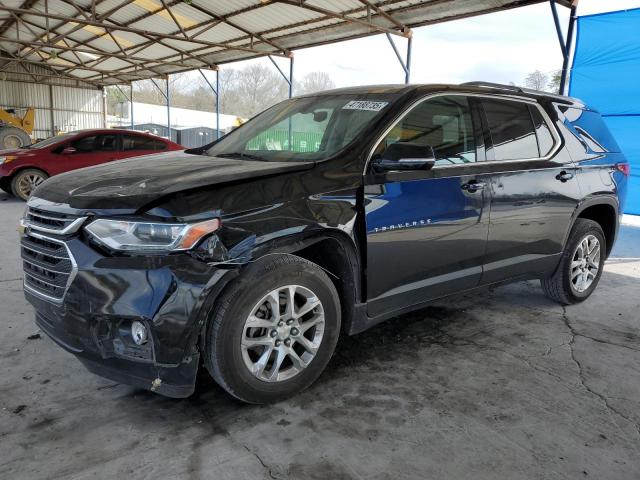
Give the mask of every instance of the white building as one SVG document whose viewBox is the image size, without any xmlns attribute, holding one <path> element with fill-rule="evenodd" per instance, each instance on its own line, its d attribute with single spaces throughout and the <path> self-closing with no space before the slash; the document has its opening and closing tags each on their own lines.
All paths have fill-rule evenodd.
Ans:
<svg viewBox="0 0 640 480">
<path fill-rule="evenodd" d="M 181 108 L 174 107 L 170 107 L 170 113 L 171 127 L 206 127 L 217 129 L 215 112 L 211 112 Z M 167 108 L 163 105 L 159 105 L 133 102 L 133 124 L 140 124 L 153 123 L 163 125 L 167 125 Z M 119 115 L 115 116 L 109 115 L 107 119 L 110 127 L 114 127 L 119 126 L 126 127 L 131 125 L 131 109 L 130 102 L 123 102 L 117 105 L 117 111 Z M 240 117 L 221 113 L 220 116 L 220 130 L 225 132 L 233 127 L 238 126 Z"/>
</svg>

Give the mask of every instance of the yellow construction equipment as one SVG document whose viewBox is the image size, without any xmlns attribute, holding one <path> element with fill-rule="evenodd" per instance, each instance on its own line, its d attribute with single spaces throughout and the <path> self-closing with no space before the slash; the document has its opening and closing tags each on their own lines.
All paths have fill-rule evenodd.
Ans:
<svg viewBox="0 0 640 480">
<path fill-rule="evenodd" d="M 21 117 L 16 115 L 15 109 L 0 109 L 0 149 L 7 149 L 18 148 L 32 144 L 30 136 L 34 128 L 34 108 L 25 108 L 25 112 Z"/>
</svg>

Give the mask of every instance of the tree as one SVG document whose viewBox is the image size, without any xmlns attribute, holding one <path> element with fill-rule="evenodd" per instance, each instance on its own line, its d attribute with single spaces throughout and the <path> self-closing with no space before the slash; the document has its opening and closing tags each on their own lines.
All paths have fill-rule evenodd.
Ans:
<svg viewBox="0 0 640 480">
<path fill-rule="evenodd" d="M 525 86 L 532 89 L 541 91 L 545 91 L 548 85 L 548 76 L 539 70 L 538 70 L 527 75 L 525 79 Z"/>
<path fill-rule="evenodd" d="M 335 84 L 326 72 L 317 71 L 306 74 L 303 78 L 296 86 L 295 90 L 301 94 L 307 94 L 327 90 L 335 88 Z"/>
<path fill-rule="evenodd" d="M 106 88 L 106 96 L 107 114 L 113 115 L 117 114 L 116 105 L 127 101 L 127 97 L 123 93 L 121 90 L 116 87 L 110 86 Z"/>
<path fill-rule="evenodd" d="M 242 69 L 223 69 L 219 70 L 220 109 L 221 113 L 229 114 L 249 118 L 288 97 L 288 84 L 272 66 L 258 64 Z M 215 111 L 215 94 L 199 72 L 193 71 L 169 76 L 171 106 L 206 111 Z M 134 101 L 159 105 L 166 105 L 166 100 L 164 96 L 165 81 L 156 79 L 157 87 L 152 80 L 145 80 L 134 83 Z M 294 93 L 303 94 L 335 88 L 335 84 L 326 72 L 311 72 L 295 83 Z M 117 89 L 108 89 L 108 112 L 115 112 L 115 104 L 126 100 Z M 204 72 L 211 84 L 215 87 L 215 76 L 208 72 Z"/>
<path fill-rule="evenodd" d="M 562 70 L 555 70 L 557 71 L 553 72 L 547 86 L 548 87 L 548 91 L 555 93 L 560 93 L 561 95 L 560 89 L 560 85 L 562 73 Z"/>
</svg>

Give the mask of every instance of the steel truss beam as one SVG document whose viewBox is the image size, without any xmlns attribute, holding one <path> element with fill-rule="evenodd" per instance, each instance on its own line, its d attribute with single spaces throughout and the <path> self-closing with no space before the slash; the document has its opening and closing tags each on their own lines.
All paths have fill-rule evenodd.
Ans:
<svg viewBox="0 0 640 480">
<path fill-rule="evenodd" d="M 17 56 L 39 55 L 42 60 L 39 65 L 47 64 L 49 59 L 43 54 L 55 44 L 58 51 L 62 51 L 64 60 L 73 64 L 65 67 L 52 63 L 48 66 L 59 74 L 74 78 L 73 70 L 93 70 L 95 75 L 80 79 L 84 82 L 102 85 L 161 76 L 199 68 L 216 68 L 211 59 L 220 51 L 242 52 L 226 62 L 239 58 L 247 59 L 270 55 L 290 58 L 290 47 L 283 47 L 284 39 L 297 34 L 290 31 L 296 27 L 304 27 L 309 33 L 322 32 L 328 20 L 338 20 L 331 25 L 352 25 L 357 27 L 349 39 L 376 33 L 405 37 L 409 44 L 406 58 L 402 59 L 394 45 L 394 50 L 405 73 L 405 81 L 410 81 L 411 29 L 396 17 L 401 14 L 405 17 L 419 6 L 398 0 L 359 0 L 355 8 L 337 12 L 315 2 L 311 4 L 303 0 L 265 0 L 223 15 L 215 14 L 204 1 L 196 4 L 186 0 L 159 0 L 157 7 L 122 23 L 109 19 L 112 14 L 129 4 L 129 0 L 122 0 L 102 13 L 97 13 L 97 7 L 105 0 L 95 0 L 79 6 L 76 0 L 57 0 L 73 7 L 78 14 L 70 17 L 52 12 L 48 6 L 51 0 L 44 0 L 44 8 L 39 10 L 33 8 L 39 0 L 24 0 L 17 9 L 0 4 L 0 12 L 8 12 L 13 16 L 0 26 L 0 37 L 8 38 L 7 31 L 20 20 L 24 26 L 29 24 L 42 33 L 33 33 L 37 40 L 25 46 L 29 49 Z M 258 10 L 270 4 L 284 4 L 318 14 L 314 18 L 261 31 L 252 31 L 233 18 L 249 12 Z M 136 22 L 160 13 L 170 16 L 176 28 L 171 32 L 152 32 L 135 27 Z M 212 42 L 200 38 L 203 34 L 222 22 L 242 33 L 224 42 Z M 208 18 L 194 25 L 183 26 L 172 8 L 185 3 Z M 152 59 L 144 59 L 136 54 L 153 44 L 159 44 L 175 53 Z M 117 58 L 130 64 L 117 72 L 96 67 L 110 58 Z M 138 35 L 145 40 L 129 46 L 121 44 L 114 33 L 119 31 Z M 88 43 L 100 38 L 111 39 L 118 51 L 105 51 L 95 48 Z M 472 9 L 468 12 L 418 23 L 413 26 L 435 23 L 476 15 L 478 11 Z M 79 40 L 73 38 L 74 33 L 87 26 L 101 29 L 87 39 Z M 429 0 L 428 6 L 442 6 L 457 0 Z M 568 35 L 567 41 L 563 41 L 567 66 L 572 37 Z M 520 0 L 508 8 L 538 3 L 540 0 Z M 59 33 L 59 29 L 70 21 L 76 24 L 64 34 Z M 181 48 L 169 42 L 190 42 L 195 48 Z M 99 55 L 97 60 L 85 60 L 79 53 Z M 29 17 L 43 18 L 46 26 L 33 23 Z M 505 9 L 502 7 L 478 9 L 488 13 Z M 556 3 L 569 6 L 569 0 L 553 0 L 553 9 Z M 24 44 L 18 33 L 17 43 Z M 319 45 L 325 42 L 317 41 L 312 45 Z M 185 65 L 185 59 L 194 60 Z M 567 68 L 563 66 L 565 77 Z M 21 58 L 20 62 L 28 63 Z"/>
<path fill-rule="evenodd" d="M 185 37 L 179 35 L 154 32 L 111 22 L 93 20 L 91 19 L 74 17 L 71 21 L 80 25 L 96 27 L 103 29 L 107 32 L 114 32 L 121 31 L 136 34 L 146 38 L 151 37 L 155 40 L 168 40 L 185 41 Z M 63 15 L 50 12 L 45 12 L 37 10 L 27 10 L 16 8 L 11 8 L 0 4 L 0 10 L 18 15 L 25 15 L 34 16 L 45 19 L 59 20 L 69 22 L 69 18 Z M 247 53 L 257 53 L 263 55 L 269 52 L 242 46 L 237 46 L 216 42 L 212 42 L 195 38 L 189 38 L 191 42 L 214 48 L 223 48 L 227 50 L 235 50 Z M 271 52 L 272 55 L 282 55 L 278 52 Z"/>
</svg>

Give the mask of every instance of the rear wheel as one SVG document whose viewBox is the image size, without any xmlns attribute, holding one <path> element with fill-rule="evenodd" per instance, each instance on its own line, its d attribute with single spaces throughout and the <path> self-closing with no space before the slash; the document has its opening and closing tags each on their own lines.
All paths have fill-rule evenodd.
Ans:
<svg viewBox="0 0 640 480">
<path fill-rule="evenodd" d="M 26 201 L 31 195 L 35 188 L 44 182 L 49 176 L 41 170 L 35 169 L 24 169 L 13 176 L 11 183 L 11 190 L 14 195 Z"/>
<path fill-rule="evenodd" d="M 241 279 L 230 288 L 219 301 L 207 328 L 204 344 L 205 364 L 215 380 L 229 393 L 242 401 L 259 404 L 275 402 L 293 395 L 306 388 L 318 378 L 331 358 L 340 332 L 340 305 L 337 291 L 326 273 L 318 266 L 304 259 L 289 255 L 268 256 L 249 266 Z"/>
<path fill-rule="evenodd" d="M 588 219 L 578 218 L 571 232 L 561 259 L 559 266 L 553 275 L 541 281 L 544 292 L 550 298 L 562 304 L 568 305 L 583 301 L 590 296 L 595 289 L 601 277 L 604 264 L 606 248 L 606 240 L 602 229 L 598 223 Z"/>
<path fill-rule="evenodd" d="M 14 149 L 29 145 L 31 144 L 31 138 L 26 132 L 19 128 L 10 126 L 0 127 L 0 148 L 5 149 Z"/>
</svg>

